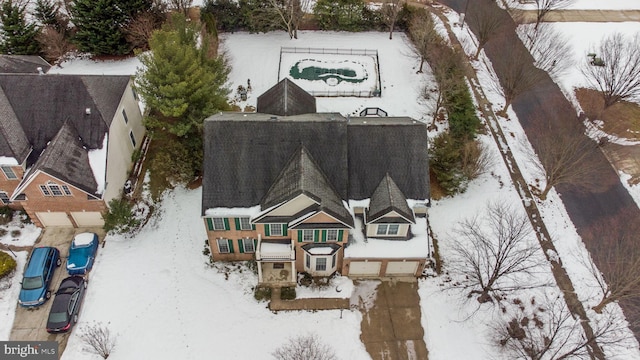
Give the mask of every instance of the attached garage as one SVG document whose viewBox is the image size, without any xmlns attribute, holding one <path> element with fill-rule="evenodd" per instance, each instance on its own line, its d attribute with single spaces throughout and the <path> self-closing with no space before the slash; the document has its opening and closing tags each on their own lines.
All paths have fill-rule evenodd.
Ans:
<svg viewBox="0 0 640 360">
<path fill-rule="evenodd" d="M 388 261 L 386 271 L 386 276 L 415 276 L 417 269 L 418 271 L 419 261 Z"/>
<path fill-rule="evenodd" d="M 78 227 L 102 226 L 104 225 L 104 220 L 100 212 L 70 212 L 75 222 Z"/>
<path fill-rule="evenodd" d="M 367 277 L 375 277 L 379 276 L 382 262 L 380 261 L 352 261 L 349 265 L 349 277 L 356 277 L 360 276 Z"/>
<path fill-rule="evenodd" d="M 69 218 L 66 212 L 36 212 L 36 215 L 41 223 L 43 227 L 73 227 L 73 224 Z"/>
</svg>

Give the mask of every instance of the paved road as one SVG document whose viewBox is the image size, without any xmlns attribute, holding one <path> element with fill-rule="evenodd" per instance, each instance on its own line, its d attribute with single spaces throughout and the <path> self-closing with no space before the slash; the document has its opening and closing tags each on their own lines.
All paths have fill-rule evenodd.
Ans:
<svg viewBox="0 0 640 360">
<path fill-rule="evenodd" d="M 546 15 L 543 21 L 546 22 L 617 22 L 640 21 L 640 10 L 557 10 L 551 12 Z M 518 10 L 516 18 L 517 18 L 519 23 L 536 23 L 536 11 L 530 10 Z"/>
<path fill-rule="evenodd" d="M 598 189 L 591 191 L 583 191 L 571 186 L 560 186 L 556 189 L 559 193 L 570 217 L 597 264 L 600 260 L 596 244 L 604 239 L 594 239 L 589 236 L 589 227 L 609 217 L 621 216 L 625 212 L 629 213 L 636 221 L 640 222 L 640 211 L 627 191 L 621 183 L 615 170 L 608 163 L 607 159 L 600 151 L 593 156 L 592 161 L 602 164 L 604 170 L 598 174 L 600 185 Z M 567 121 L 578 121 L 575 112 L 558 87 L 547 75 L 545 80 L 537 85 L 537 88 L 522 95 L 514 101 L 513 107 L 529 138 L 535 138 L 540 135 L 532 131 L 532 127 L 548 118 L 558 118 Z M 515 34 L 515 25 L 507 13 L 490 0 L 474 0 L 468 2 L 467 14 L 476 11 L 481 6 L 493 7 L 493 11 L 500 13 L 505 17 L 506 24 L 503 31 L 503 35 L 492 40 L 485 46 L 485 52 L 492 62 L 499 77 L 503 75 L 500 70 L 509 59 L 505 54 L 505 50 L 516 46 L 523 46 Z M 467 0 L 441 0 L 440 2 L 459 12 L 464 12 Z M 631 324 L 638 339 L 640 334 L 640 319 L 640 314 L 627 313 Z M 475 27 L 469 26 L 474 31 Z"/>
</svg>

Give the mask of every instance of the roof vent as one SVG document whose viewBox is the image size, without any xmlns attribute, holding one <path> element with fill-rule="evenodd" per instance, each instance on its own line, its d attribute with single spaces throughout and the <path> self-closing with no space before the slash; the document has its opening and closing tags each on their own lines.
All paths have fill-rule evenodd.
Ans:
<svg viewBox="0 0 640 360">
<path fill-rule="evenodd" d="M 278 119 L 277 116 L 272 116 L 271 115 L 270 120 L 277 120 Z"/>
<path fill-rule="evenodd" d="M 91 108 L 87 107 L 85 110 L 86 115 L 90 115 L 91 113 Z"/>
<path fill-rule="evenodd" d="M 41 67 L 37 67 L 37 70 L 39 75 L 43 75 L 44 73 L 43 68 Z"/>
</svg>

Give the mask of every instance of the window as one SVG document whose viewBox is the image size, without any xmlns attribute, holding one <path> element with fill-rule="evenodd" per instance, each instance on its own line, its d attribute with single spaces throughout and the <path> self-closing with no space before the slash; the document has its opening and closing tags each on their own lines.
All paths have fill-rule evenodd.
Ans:
<svg viewBox="0 0 640 360">
<path fill-rule="evenodd" d="M 138 100 L 138 95 L 134 88 L 130 88 L 132 89 L 132 93 L 135 100 Z"/>
<path fill-rule="evenodd" d="M 336 267 L 336 264 L 337 254 L 333 254 L 332 259 L 332 266 L 331 264 L 332 269 Z"/>
<path fill-rule="evenodd" d="M 306 256 L 305 258 L 305 262 L 306 268 L 310 268 L 310 256 L 309 254 L 305 254 Z"/>
<path fill-rule="evenodd" d="M 123 109 L 122 112 L 123 117 L 126 125 L 127 123 L 128 125 L 128 119 L 125 109 Z"/>
<path fill-rule="evenodd" d="M 273 263 L 273 269 L 284 269 L 284 263 Z"/>
<path fill-rule="evenodd" d="M 220 238 L 222 239 L 217 239 L 217 244 L 219 252 L 220 253 L 230 253 L 233 251 L 230 248 L 228 239 Z"/>
<path fill-rule="evenodd" d="M 314 240 L 314 230 L 303 230 L 303 241 L 308 242 L 313 242 Z"/>
<path fill-rule="evenodd" d="M 239 222 L 240 228 L 239 230 L 252 230 L 252 226 L 250 222 L 250 218 L 248 217 L 241 217 L 243 218 L 239 218 Z"/>
<path fill-rule="evenodd" d="M 226 230 L 224 222 L 224 218 L 212 218 L 212 222 L 213 228 L 212 230 Z"/>
<path fill-rule="evenodd" d="M 246 239 L 242 239 L 243 243 L 244 252 L 247 253 L 253 253 L 255 252 L 254 243 L 254 239 L 250 238 L 244 238 Z"/>
<path fill-rule="evenodd" d="M 283 236 L 282 225 L 280 224 L 269 224 L 270 230 L 270 236 Z"/>
<path fill-rule="evenodd" d="M 9 204 L 10 202 L 10 200 L 7 193 L 5 192 L 0 192 L 0 202 L 1 200 L 3 204 Z"/>
<path fill-rule="evenodd" d="M 129 134 L 132 144 L 135 149 L 136 146 L 136 142 L 135 137 L 132 131 L 130 131 Z"/>
<path fill-rule="evenodd" d="M 338 237 L 338 230 L 336 229 L 330 229 L 326 231 L 326 240 L 329 241 L 337 241 Z"/>
<path fill-rule="evenodd" d="M 377 230 L 376 234 L 379 235 L 397 235 L 399 231 L 399 224 L 379 224 L 377 228 Z"/>
<path fill-rule="evenodd" d="M 45 185 L 39 185 L 39 187 L 44 196 L 57 196 L 55 197 L 64 196 L 72 196 L 70 189 L 66 184 L 61 186 L 51 182 L 50 182 Z"/>
<path fill-rule="evenodd" d="M 319 258 L 317 258 L 315 259 L 316 271 L 326 271 L 326 269 L 327 259 L 323 257 Z"/>
<path fill-rule="evenodd" d="M 7 179 L 10 180 L 17 179 L 17 177 L 11 166 L 8 166 L 4 165 L 2 166 L 1 167 L 2 171 Z"/>
</svg>

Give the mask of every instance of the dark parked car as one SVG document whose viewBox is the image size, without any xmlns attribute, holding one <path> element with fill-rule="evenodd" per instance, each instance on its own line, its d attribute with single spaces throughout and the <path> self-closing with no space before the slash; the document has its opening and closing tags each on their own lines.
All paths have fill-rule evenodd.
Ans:
<svg viewBox="0 0 640 360">
<path fill-rule="evenodd" d="M 82 233 L 75 235 L 70 245 L 69 254 L 66 265 L 69 275 L 82 275 L 90 271 L 93 265 L 98 247 L 98 236 L 94 233 Z"/>
<path fill-rule="evenodd" d="M 62 281 L 53 301 L 49 315 L 46 328 L 47 332 L 52 333 L 60 333 L 69 331 L 73 325 L 78 321 L 78 314 L 84 297 L 87 284 L 86 280 L 80 276 L 70 276 Z"/>
<path fill-rule="evenodd" d="M 21 288 L 18 301 L 21 306 L 28 307 L 35 307 L 40 305 L 50 298 L 51 294 L 49 287 L 55 271 L 56 267 L 61 265 L 61 261 L 59 255 L 59 250 L 54 247 L 38 247 L 33 250 L 29 261 L 25 269 Z"/>
</svg>

